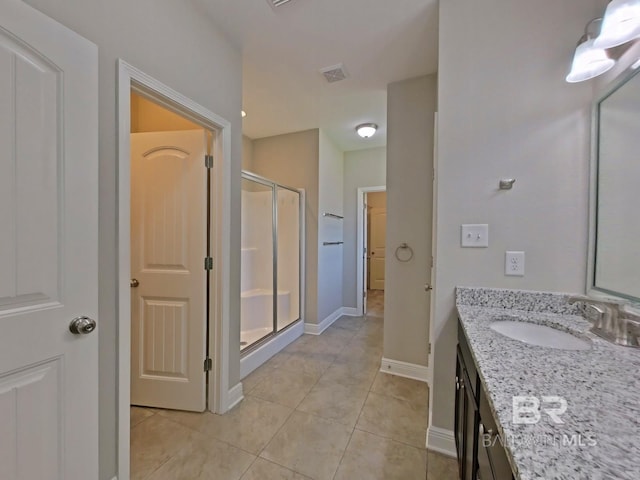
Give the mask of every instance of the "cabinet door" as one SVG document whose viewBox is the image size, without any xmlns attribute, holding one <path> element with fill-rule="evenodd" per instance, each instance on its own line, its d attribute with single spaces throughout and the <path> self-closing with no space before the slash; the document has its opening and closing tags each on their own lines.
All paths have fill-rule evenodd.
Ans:
<svg viewBox="0 0 640 480">
<path fill-rule="evenodd" d="M 487 397 L 483 388 L 481 388 L 479 402 L 479 428 L 478 433 L 479 441 L 478 452 L 480 468 L 480 475 L 483 480 L 487 479 L 508 480 L 513 478 L 511 467 L 508 460 L 504 446 L 498 434 L 498 428 L 488 404 Z"/>
<path fill-rule="evenodd" d="M 485 433 L 481 417 L 478 436 L 478 466 L 477 477 L 481 480 L 494 480 L 494 477 L 489 456 L 489 450 L 491 439 L 489 435 Z"/>
<path fill-rule="evenodd" d="M 477 448 L 478 414 L 477 407 L 469 379 L 465 371 L 463 376 L 464 380 L 465 411 L 464 434 L 465 438 L 464 442 L 465 446 L 464 451 L 464 462 L 463 471 L 464 473 L 463 480 L 476 480 Z"/>
<path fill-rule="evenodd" d="M 458 352 L 456 364 L 455 393 L 455 424 L 454 428 L 458 462 L 458 469 L 462 478 L 464 452 L 464 444 L 465 436 L 464 432 L 465 412 L 465 401 L 466 399 L 463 380 L 464 376 L 464 369 L 460 352 Z"/>
</svg>

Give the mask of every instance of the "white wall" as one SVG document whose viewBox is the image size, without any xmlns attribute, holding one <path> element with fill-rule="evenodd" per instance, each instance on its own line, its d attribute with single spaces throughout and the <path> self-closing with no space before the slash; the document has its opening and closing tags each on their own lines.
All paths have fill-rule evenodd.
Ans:
<svg viewBox="0 0 640 480">
<path fill-rule="evenodd" d="M 430 280 L 432 228 L 434 119 L 436 109 L 437 87 L 436 75 L 429 75 L 390 84 L 388 89 L 387 193 L 387 227 L 385 273 L 385 289 L 384 358 L 426 367 L 428 359 L 428 348 L 430 296 L 424 287 Z M 394 255 L 396 248 L 405 242 L 413 249 L 414 255 L 412 260 L 406 263 L 399 262 Z"/>
<path fill-rule="evenodd" d="M 343 256 L 343 303 L 344 307 L 357 308 L 357 302 L 357 258 L 357 192 L 358 188 L 386 185 L 386 146 L 368 149 L 345 152 L 344 157 L 344 218 L 343 237 L 344 241 Z"/>
<path fill-rule="evenodd" d="M 321 216 L 325 212 L 343 216 L 343 208 L 344 156 L 342 151 L 338 149 L 324 132 L 320 129 L 319 136 L 319 196 L 318 207 L 319 211 L 318 222 L 318 321 L 321 321 L 342 307 L 343 255 L 343 245 L 324 246 L 323 242 L 343 241 L 343 234 L 344 220 Z"/>
<path fill-rule="evenodd" d="M 584 292 L 587 239 L 587 213 L 591 84 L 569 84 L 564 82 L 576 43 L 588 21 L 602 13 L 603 0 L 543 0 L 535 2 L 492 0 L 485 2 L 464 1 L 440 2 L 438 181 L 437 209 L 436 300 L 434 326 L 434 382 L 432 390 L 432 425 L 452 431 L 454 411 L 454 367 L 457 324 L 454 309 L 454 287 L 464 285 Z M 486 249 L 460 249 L 460 225 L 464 223 L 489 223 L 490 246 Z M 504 253 L 506 249 L 526 251 L 526 275 L 522 277 L 504 277 Z M 499 178 L 517 178 L 513 191 L 498 191 Z"/>
<path fill-rule="evenodd" d="M 223 117 L 232 122 L 232 226 L 228 234 L 232 248 L 230 261 L 232 301 L 230 305 L 231 337 L 239 341 L 240 229 L 241 98 L 242 74 L 241 55 L 201 12 L 195 10 L 191 3 L 168 0 L 109 1 L 27 0 L 29 4 L 97 44 L 99 48 L 99 83 L 100 165 L 99 218 L 100 240 L 99 246 L 100 398 L 100 479 L 109 480 L 116 474 L 116 342 L 116 192 L 116 60 L 121 58 Z M 239 352 L 231 349 L 230 386 L 239 381 Z"/>
</svg>

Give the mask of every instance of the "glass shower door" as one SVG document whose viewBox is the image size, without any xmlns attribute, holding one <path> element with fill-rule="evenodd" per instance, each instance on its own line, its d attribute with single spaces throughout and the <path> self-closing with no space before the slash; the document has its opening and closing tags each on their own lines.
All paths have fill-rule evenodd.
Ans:
<svg viewBox="0 0 640 480">
<path fill-rule="evenodd" d="M 300 257 L 300 193 L 290 189 L 276 186 L 277 208 L 277 280 L 278 284 L 277 301 L 277 332 L 282 330 L 301 318 L 300 291 L 301 286 Z"/>
<path fill-rule="evenodd" d="M 274 234 L 273 230 L 274 208 L 274 185 L 243 177 L 242 184 L 241 213 L 242 217 L 241 238 L 241 351 L 273 333 L 274 295 Z"/>
</svg>

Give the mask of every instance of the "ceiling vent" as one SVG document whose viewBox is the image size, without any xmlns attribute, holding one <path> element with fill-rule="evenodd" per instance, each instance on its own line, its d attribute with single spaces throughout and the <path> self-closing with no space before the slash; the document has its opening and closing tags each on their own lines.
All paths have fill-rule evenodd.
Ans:
<svg viewBox="0 0 640 480">
<path fill-rule="evenodd" d="M 270 6 L 275 7 L 279 7 L 291 1 L 292 0 L 267 0 Z"/>
<path fill-rule="evenodd" d="M 321 69 L 320 71 L 328 82 L 331 83 L 337 82 L 345 79 L 349 76 L 343 64 L 341 63 L 336 65 L 335 65 Z"/>
</svg>

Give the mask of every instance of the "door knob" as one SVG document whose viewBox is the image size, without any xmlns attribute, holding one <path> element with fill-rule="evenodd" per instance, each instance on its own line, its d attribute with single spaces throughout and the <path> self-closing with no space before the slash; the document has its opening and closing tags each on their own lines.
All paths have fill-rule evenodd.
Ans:
<svg viewBox="0 0 640 480">
<path fill-rule="evenodd" d="M 135 278 L 130 281 L 130 287 L 135 288 L 139 286 L 139 281 Z"/>
<path fill-rule="evenodd" d="M 96 321 L 86 316 L 81 316 L 73 319 L 69 326 L 69 330 L 74 334 L 88 334 L 95 330 L 96 326 Z"/>
<path fill-rule="evenodd" d="M 429 291 L 433 290 L 433 287 L 431 285 L 427 284 L 425 284 L 425 291 Z"/>
</svg>

